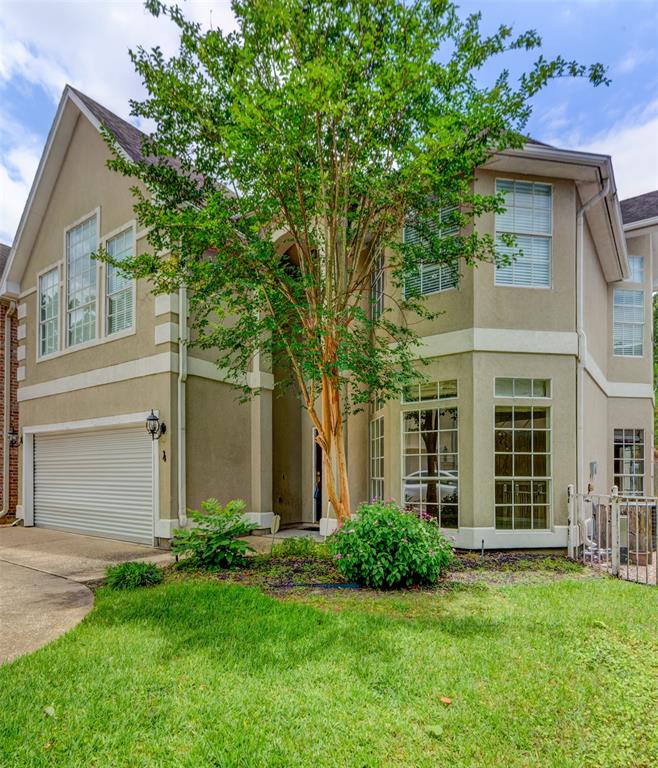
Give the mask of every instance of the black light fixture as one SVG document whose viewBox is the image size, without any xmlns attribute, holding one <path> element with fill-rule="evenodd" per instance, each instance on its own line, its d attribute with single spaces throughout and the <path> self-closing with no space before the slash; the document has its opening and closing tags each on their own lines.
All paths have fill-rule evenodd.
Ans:
<svg viewBox="0 0 658 768">
<path fill-rule="evenodd" d="M 11 448 L 16 447 L 21 444 L 22 440 L 19 436 L 18 432 L 12 427 L 8 432 L 7 436 L 8 438 L 8 443 Z"/>
<path fill-rule="evenodd" d="M 159 439 L 163 435 L 166 433 L 166 425 L 164 422 L 160 422 L 159 417 L 154 414 L 153 408 L 146 419 L 146 427 L 147 431 L 151 436 L 153 440 Z"/>
</svg>

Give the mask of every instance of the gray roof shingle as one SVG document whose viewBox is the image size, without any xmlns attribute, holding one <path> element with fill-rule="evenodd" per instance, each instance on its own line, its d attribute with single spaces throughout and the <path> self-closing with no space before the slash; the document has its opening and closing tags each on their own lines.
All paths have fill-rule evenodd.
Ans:
<svg viewBox="0 0 658 768">
<path fill-rule="evenodd" d="M 0 243 L 0 274 L 2 274 L 8 258 L 11 248 L 10 246 L 2 243 Z"/>
<path fill-rule="evenodd" d="M 142 159 L 141 148 L 142 142 L 146 135 L 133 125 L 118 116 L 79 90 L 69 86 L 70 90 L 74 92 L 97 119 L 115 136 L 118 143 L 123 148 L 133 161 L 137 162 Z"/>
<path fill-rule="evenodd" d="M 623 221 L 625 224 L 652 218 L 658 217 L 658 190 L 650 192 L 620 201 Z"/>
</svg>

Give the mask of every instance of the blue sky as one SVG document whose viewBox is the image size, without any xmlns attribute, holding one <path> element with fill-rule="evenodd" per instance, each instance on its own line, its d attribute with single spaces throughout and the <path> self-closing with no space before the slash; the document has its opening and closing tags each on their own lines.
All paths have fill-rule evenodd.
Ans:
<svg viewBox="0 0 658 768">
<path fill-rule="evenodd" d="M 628 197 L 658 188 L 658 0 L 461 0 L 461 13 L 482 12 L 484 29 L 492 30 L 501 22 L 512 24 L 516 32 L 536 28 L 543 37 L 545 55 L 579 59 L 582 63 L 603 62 L 609 69 L 612 85 L 606 88 L 569 80 L 555 83 L 537 97 L 528 132 L 537 139 L 559 146 L 612 154 L 620 196 Z M 164 51 L 172 54 L 177 46 L 174 28 L 166 19 L 153 20 L 144 10 L 140 0 L 0 0 L 0 235 L 0 242 L 11 242 L 63 87 L 67 81 L 123 116 L 128 117 L 128 98 L 141 96 L 143 91 L 126 53 L 129 46 L 160 44 Z M 182 0 L 188 14 L 202 23 L 228 28 L 232 25 L 230 3 L 207 0 Z M 504 65 L 515 75 L 530 65 L 535 53 L 516 52 L 490 64 L 482 77 L 491 78 Z"/>
</svg>

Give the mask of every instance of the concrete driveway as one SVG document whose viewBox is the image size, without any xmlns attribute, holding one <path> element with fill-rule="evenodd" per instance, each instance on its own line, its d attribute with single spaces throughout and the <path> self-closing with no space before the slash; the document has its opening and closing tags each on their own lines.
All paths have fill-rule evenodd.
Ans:
<svg viewBox="0 0 658 768">
<path fill-rule="evenodd" d="M 38 528 L 0 527 L 0 664 L 36 649 L 56 638 L 80 622 L 93 606 L 93 595 L 87 585 L 100 581 L 109 565 L 131 560 L 143 560 L 165 565 L 172 561 L 173 557 L 169 552 L 141 545 Z"/>
</svg>

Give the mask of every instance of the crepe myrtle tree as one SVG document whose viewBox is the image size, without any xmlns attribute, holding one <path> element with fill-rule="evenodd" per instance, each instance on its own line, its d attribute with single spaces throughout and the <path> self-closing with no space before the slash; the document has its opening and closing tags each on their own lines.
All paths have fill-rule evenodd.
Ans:
<svg viewBox="0 0 658 768">
<path fill-rule="evenodd" d="M 154 16 L 168 16 L 180 31 L 179 53 L 167 59 L 159 48 L 130 51 L 148 94 L 145 100 L 131 103 L 132 113 L 156 126 L 142 146 L 143 161 L 126 159 L 107 131 L 104 135 L 115 151 L 110 167 L 141 182 L 133 188 L 136 215 L 149 234 L 150 251 L 122 265 L 131 275 L 151 279 L 155 293 L 187 286 L 196 345 L 217 351 L 217 363 L 240 382 L 258 353 L 285 369 L 317 431 L 329 499 L 340 525 L 351 513 L 344 429 L 346 415 L 366 406 L 373 394 L 390 399 L 417 377 L 414 325 L 398 318 L 431 317 L 418 293 L 400 291 L 407 274 L 417 272 L 422 264 L 470 265 L 497 259 L 495 240 L 469 226 L 479 215 L 503 210 L 503 198 L 473 192 L 475 171 L 495 152 L 522 145 L 533 96 L 556 77 L 585 77 L 596 85 L 607 82 L 604 67 L 541 57 L 514 82 L 505 68 L 488 84 L 479 74 L 486 63 L 512 51 L 538 49 L 542 43 L 535 30 L 516 35 L 505 24 L 488 36 L 481 31 L 479 13 L 462 19 L 448 0 L 232 0 L 236 29 L 228 34 L 188 21 L 179 8 L 150 0 L 145 5 Z M 384 312 L 372 312 L 371 279 L 384 253 L 389 297 Z M 419 235 L 406 243 L 400 235 L 406 223 Z"/>
</svg>

